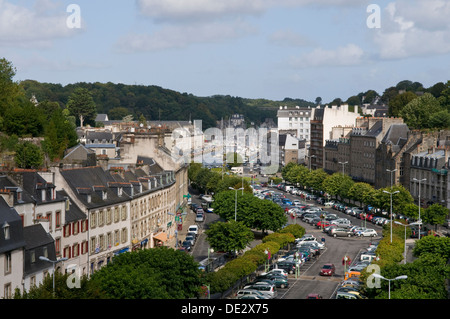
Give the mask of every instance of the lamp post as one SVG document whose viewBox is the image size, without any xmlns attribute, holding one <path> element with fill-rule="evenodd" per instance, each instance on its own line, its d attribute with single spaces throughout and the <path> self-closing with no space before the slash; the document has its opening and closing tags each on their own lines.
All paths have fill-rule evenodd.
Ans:
<svg viewBox="0 0 450 319">
<path fill-rule="evenodd" d="M 390 241 L 392 244 L 392 225 L 393 221 L 392 210 L 392 195 L 400 192 L 399 191 L 391 192 L 390 192 L 383 190 L 384 193 L 390 194 Z"/>
<path fill-rule="evenodd" d="M 347 165 L 348 163 L 348 161 L 344 162 L 340 162 L 338 163 L 342 165 L 342 174 L 345 175 L 344 167 L 346 163 Z"/>
<path fill-rule="evenodd" d="M 388 292 L 388 298 L 391 299 L 390 296 L 390 282 L 394 280 L 402 280 L 407 279 L 407 275 L 404 275 L 396 277 L 392 279 L 388 279 L 376 273 L 375 272 L 372 276 L 376 278 L 379 278 L 388 281 L 389 285 Z"/>
<path fill-rule="evenodd" d="M 395 223 L 404 227 L 404 264 L 406 264 L 406 228 L 411 226 L 420 224 L 422 223 L 417 222 L 409 224 L 404 224 L 397 221 L 395 221 Z"/>
<path fill-rule="evenodd" d="M 426 178 L 419 180 L 420 179 L 413 178 L 413 180 L 418 182 L 419 184 L 418 200 L 419 212 L 419 217 L 418 222 L 422 223 L 421 222 L 421 182 L 427 180 Z M 420 241 L 421 231 L 421 225 L 419 227 L 418 238 Z"/>
<path fill-rule="evenodd" d="M 231 190 L 235 190 L 235 221 L 237 221 L 237 191 L 239 190 L 243 190 L 243 188 L 235 189 L 231 187 L 228 188 Z"/>
<path fill-rule="evenodd" d="M 39 259 L 43 261 L 49 262 L 53 264 L 53 296 L 55 296 L 55 265 L 60 262 L 66 261 L 69 258 L 61 258 L 54 261 L 53 261 L 46 257 L 42 256 L 40 256 Z"/>
</svg>

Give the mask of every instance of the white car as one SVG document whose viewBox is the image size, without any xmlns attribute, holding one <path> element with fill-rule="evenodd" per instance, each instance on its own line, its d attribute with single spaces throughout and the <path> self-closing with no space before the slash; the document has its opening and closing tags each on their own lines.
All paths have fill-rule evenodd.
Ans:
<svg viewBox="0 0 450 319">
<path fill-rule="evenodd" d="M 287 272 L 285 270 L 281 269 L 273 269 L 268 272 L 265 272 L 260 275 L 273 274 L 280 274 L 286 277 L 288 276 Z"/>
<path fill-rule="evenodd" d="M 331 206 L 336 202 L 332 201 L 328 201 L 324 203 L 324 206 Z"/>
<path fill-rule="evenodd" d="M 356 235 L 362 237 L 373 237 L 378 236 L 377 232 L 373 229 L 365 229 L 357 232 Z"/>
</svg>

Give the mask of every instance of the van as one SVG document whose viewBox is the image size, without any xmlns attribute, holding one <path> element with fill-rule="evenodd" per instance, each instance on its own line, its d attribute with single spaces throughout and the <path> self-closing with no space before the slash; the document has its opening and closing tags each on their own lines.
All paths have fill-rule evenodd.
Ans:
<svg viewBox="0 0 450 319">
<path fill-rule="evenodd" d="M 277 290 L 275 285 L 271 284 L 257 283 L 254 284 L 249 286 L 245 286 L 244 289 L 249 289 L 256 290 L 260 292 L 264 295 L 268 297 L 269 299 L 273 299 L 276 298 L 277 294 Z"/>
<path fill-rule="evenodd" d="M 191 225 L 190 227 L 189 225 L 188 232 L 192 232 L 196 234 L 197 236 L 198 234 L 199 229 L 197 225 Z"/>
</svg>

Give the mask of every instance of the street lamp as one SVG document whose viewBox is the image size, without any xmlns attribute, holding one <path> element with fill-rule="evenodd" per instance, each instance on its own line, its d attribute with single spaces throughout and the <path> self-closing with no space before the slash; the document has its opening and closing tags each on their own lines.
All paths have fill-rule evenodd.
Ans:
<svg viewBox="0 0 450 319">
<path fill-rule="evenodd" d="M 417 181 L 419 184 L 418 200 L 419 212 L 419 217 L 418 222 L 421 222 L 421 197 L 420 199 L 421 193 L 421 182 L 427 180 L 426 178 L 419 180 L 415 178 L 413 178 L 413 181 Z M 421 226 L 419 226 L 418 238 L 420 241 L 421 231 Z"/>
<path fill-rule="evenodd" d="M 390 192 L 383 190 L 384 193 L 390 194 L 390 241 L 392 244 L 392 225 L 393 221 L 392 212 L 392 195 L 400 192 L 399 191 L 391 192 Z"/>
<path fill-rule="evenodd" d="M 412 226 L 422 224 L 419 222 L 417 222 L 409 224 L 404 224 L 397 221 L 394 222 L 399 225 L 404 226 L 404 264 L 406 264 L 406 228 Z"/>
<path fill-rule="evenodd" d="M 53 264 L 53 294 L 55 297 L 55 265 L 60 262 L 66 261 L 69 258 L 61 258 L 54 261 L 53 261 L 46 257 L 42 256 L 40 256 L 39 259 L 43 261 L 49 262 Z"/>
<path fill-rule="evenodd" d="M 392 279 L 388 279 L 376 273 L 375 272 L 372 276 L 376 278 L 379 278 L 388 281 L 389 285 L 388 296 L 389 299 L 391 299 L 390 296 L 390 282 L 394 280 L 401 280 L 409 278 L 406 276 L 408 275 L 404 275 L 396 277 Z"/>
<path fill-rule="evenodd" d="M 237 221 L 237 191 L 239 190 L 243 190 L 243 188 L 236 189 L 232 187 L 229 187 L 230 190 L 235 190 L 235 221 Z"/>
<path fill-rule="evenodd" d="M 345 175 L 344 170 L 345 163 L 346 164 L 348 164 L 348 161 L 344 162 L 340 162 L 338 163 L 342 165 L 342 174 Z"/>
</svg>

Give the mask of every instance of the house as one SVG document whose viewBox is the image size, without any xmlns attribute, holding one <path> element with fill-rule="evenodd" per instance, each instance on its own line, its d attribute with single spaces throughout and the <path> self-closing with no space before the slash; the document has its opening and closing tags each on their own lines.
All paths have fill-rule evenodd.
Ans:
<svg viewBox="0 0 450 319">
<path fill-rule="evenodd" d="M 13 207 L 13 193 L 8 190 L 0 190 L 0 199 L 0 298 L 11 298 L 16 288 L 22 291 L 22 281 L 24 273 L 24 254 L 26 243 L 23 231 L 22 220 L 18 213 Z"/>
<path fill-rule="evenodd" d="M 23 228 L 23 234 L 26 244 L 24 254 L 23 286 L 23 291 L 27 291 L 34 286 L 39 286 L 47 275 L 53 275 L 53 265 L 50 261 L 41 260 L 40 257 L 45 257 L 52 261 L 57 261 L 55 250 L 54 238 L 45 230 L 41 223 L 31 225 Z M 55 265 L 55 271 L 61 272 L 61 265 Z"/>
</svg>

